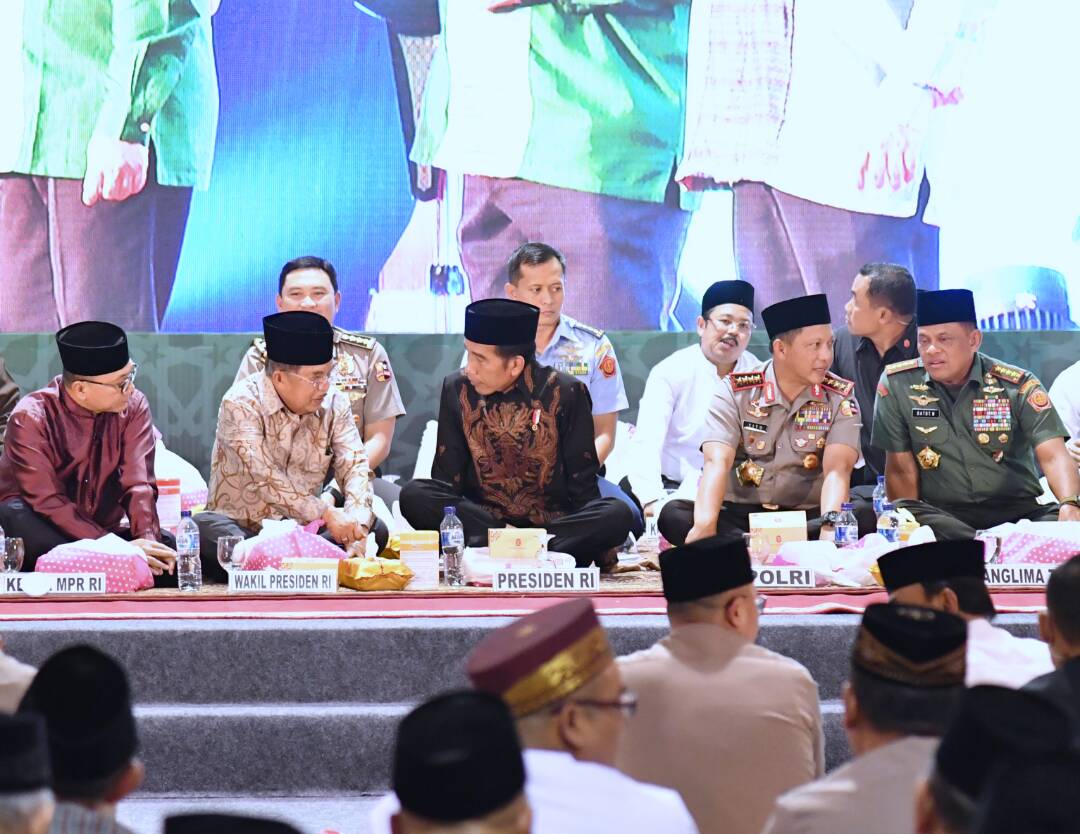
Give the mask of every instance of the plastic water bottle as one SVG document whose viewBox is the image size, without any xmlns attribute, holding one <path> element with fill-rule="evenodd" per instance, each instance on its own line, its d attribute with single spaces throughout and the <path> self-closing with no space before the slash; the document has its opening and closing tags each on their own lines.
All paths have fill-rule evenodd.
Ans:
<svg viewBox="0 0 1080 834">
<path fill-rule="evenodd" d="M 872 496 L 874 511 L 876 517 L 880 517 L 883 511 L 883 507 L 888 502 L 885 485 L 885 476 L 880 474 L 877 478 L 877 483 L 873 491 Z"/>
<path fill-rule="evenodd" d="M 198 527 L 192 518 L 190 510 L 182 510 L 181 519 L 176 531 L 178 587 L 182 591 L 198 591 L 202 584 L 202 575 L 200 555 L 200 536 Z"/>
<path fill-rule="evenodd" d="M 835 528 L 834 541 L 837 547 L 842 547 L 857 544 L 859 538 L 857 521 L 853 511 L 853 503 L 843 503 L 841 509 L 841 513 Z"/>
<path fill-rule="evenodd" d="M 454 506 L 444 507 L 444 518 L 440 525 L 440 539 L 441 553 L 444 566 L 445 584 L 449 586 L 464 586 L 463 561 L 464 545 L 465 541 L 463 525 L 456 513 Z"/>
<path fill-rule="evenodd" d="M 895 511 L 892 503 L 885 503 L 877 518 L 877 532 L 889 542 L 895 542 L 899 541 L 899 519 Z"/>
</svg>

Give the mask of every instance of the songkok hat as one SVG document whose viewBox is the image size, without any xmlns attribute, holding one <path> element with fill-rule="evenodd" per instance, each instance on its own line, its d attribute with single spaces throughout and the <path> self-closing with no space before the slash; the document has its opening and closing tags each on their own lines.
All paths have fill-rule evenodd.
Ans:
<svg viewBox="0 0 1080 834">
<path fill-rule="evenodd" d="M 499 697 L 486 692 L 462 691 L 438 696 L 415 709 L 402 720 L 398 728 L 392 775 L 393 788 L 403 809 L 427 820 L 452 823 L 480 818 L 506 805 L 522 792 L 526 780 L 521 750 L 513 719 L 506 705 Z"/>
<path fill-rule="evenodd" d="M 508 299 L 485 299 L 469 304 L 465 312 L 464 339 L 479 344 L 501 346 L 511 346 L 527 344 L 535 341 L 540 309 L 532 305 Z"/>
<path fill-rule="evenodd" d="M 223 814 L 185 814 L 167 817 L 164 823 L 164 834 L 300 834 L 298 829 L 284 822 L 269 819 Z"/>
<path fill-rule="evenodd" d="M 475 688 L 498 695 L 506 702 L 515 717 L 528 715 L 566 698 L 606 668 L 615 659 L 590 599 L 580 598 L 561 603 L 533 613 L 491 633 L 478 644 L 468 658 L 466 671 Z"/>
<path fill-rule="evenodd" d="M 80 376 L 98 376 L 115 372 L 125 367 L 129 360 L 127 337 L 123 329 L 112 323 L 96 321 L 85 321 L 70 325 L 58 331 L 55 337 L 63 368 L 68 373 Z"/>
<path fill-rule="evenodd" d="M 853 668 L 889 682 L 919 688 L 961 687 L 965 683 L 967 626 L 964 620 L 952 614 L 921 607 L 892 604 L 873 604 L 866 608 L 857 634 L 852 656 Z"/>
<path fill-rule="evenodd" d="M 886 589 L 890 594 L 901 588 L 920 583 L 943 582 L 963 577 L 984 580 L 984 544 L 977 540 L 958 541 L 938 541 L 904 547 L 881 556 L 876 562 Z"/>
<path fill-rule="evenodd" d="M 948 289 L 932 291 L 920 291 L 917 296 L 916 324 L 921 327 L 954 322 L 977 322 L 973 293 L 966 289 Z"/>
<path fill-rule="evenodd" d="M 269 360 L 286 365 L 303 366 L 318 366 L 332 361 L 334 354 L 333 328 L 323 316 L 309 311 L 291 311 L 271 315 L 263 318 L 263 331 Z"/>
<path fill-rule="evenodd" d="M 36 713 L 44 719 L 54 780 L 60 785 L 93 781 L 113 775 L 130 762 L 138 747 L 136 728 L 126 673 L 115 660 L 92 646 L 78 645 L 58 651 L 42 665 L 20 703 L 19 713 Z"/>
<path fill-rule="evenodd" d="M 1036 761 L 1020 761 L 1010 762 L 996 769 L 985 788 L 971 831 L 975 834 L 1080 834 L 1080 757 L 1074 754 Z"/>
<path fill-rule="evenodd" d="M 1056 704 L 1031 692 L 984 685 L 963 691 L 957 710 L 938 747 L 935 762 L 936 773 L 947 783 L 974 801 L 979 797 L 995 767 L 1006 761 L 1052 755 L 1069 749 L 1073 733 L 1070 716 Z"/>
<path fill-rule="evenodd" d="M 832 323 L 826 294 L 815 294 L 782 301 L 769 306 L 762 310 L 761 315 L 770 340 L 774 339 L 784 333 L 803 327 Z"/>
<path fill-rule="evenodd" d="M 664 596 L 670 602 L 683 602 L 696 600 L 753 583 L 754 577 L 746 544 L 741 536 L 716 535 L 664 551 L 659 555 Z"/>
<path fill-rule="evenodd" d="M 748 309 L 752 312 L 754 308 L 754 287 L 749 283 L 742 280 L 717 281 L 707 288 L 702 298 L 701 313 L 703 317 L 713 308 L 722 304 L 738 304 Z"/>
<path fill-rule="evenodd" d="M 0 795 L 6 795 L 30 792 L 50 786 L 50 772 L 45 727 L 40 717 L 35 715 L 9 715 L 0 713 Z"/>
</svg>

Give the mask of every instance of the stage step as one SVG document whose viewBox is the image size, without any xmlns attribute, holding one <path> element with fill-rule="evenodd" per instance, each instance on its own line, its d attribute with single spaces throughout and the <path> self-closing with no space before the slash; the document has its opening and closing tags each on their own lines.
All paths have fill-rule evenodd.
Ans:
<svg viewBox="0 0 1080 834">
<path fill-rule="evenodd" d="M 466 655 L 487 632 L 510 621 L 503 617 L 348 619 L 289 621 L 261 620 L 216 620 L 12 622 L 1 625 L 8 653 L 36 666 L 61 647 L 82 641 L 98 646 L 121 661 L 129 671 L 137 703 L 412 703 L 446 689 L 466 685 L 463 668 Z M 846 675 L 850 648 L 859 617 L 852 615 L 763 616 L 760 644 L 803 663 L 818 682 L 822 699 L 838 698 Z M 605 616 L 604 623 L 617 655 L 648 647 L 667 631 L 667 620 L 661 616 Z M 1035 618 L 1030 615 L 1003 615 L 998 620 L 1020 635 L 1037 636 Z"/>
</svg>

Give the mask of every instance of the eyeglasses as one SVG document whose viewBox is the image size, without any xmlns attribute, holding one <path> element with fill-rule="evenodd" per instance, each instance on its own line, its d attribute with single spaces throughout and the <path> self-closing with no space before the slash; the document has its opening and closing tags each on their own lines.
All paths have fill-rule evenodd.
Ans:
<svg viewBox="0 0 1080 834">
<path fill-rule="evenodd" d="M 121 394 L 125 394 L 132 390 L 137 373 L 138 364 L 133 362 L 131 370 L 127 377 L 119 383 L 107 382 L 103 382 L 82 377 L 78 377 L 76 381 L 82 381 L 89 384 L 116 388 Z"/>
<path fill-rule="evenodd" d="M 717 319 L 711 319 L 706 320 L 716 329 L 721 332 L 727 331 L 733 328 L 741 335 L 747 335 L 753 330 L 754 326 L 753 321 L 743 320 L 737 320 L 724 317 Z"/>
<path fill-rule="evenodd" d="M 335 371 L 328 375 L 318 375 L 312 379 L 295 372 L 289 371 L 285 371 L 290 375 L 294 376 L 303 381 L 317 390 L 326 390 L 337 381 L 338 376 Z"/>
<path fill-rule="evenodd" d="M 615 701 L 607 701 L 584 699 L 573 699 L 566 702 L 567 703 L 603 709 L 618 709 L 627 720 L 635 714 L 638 704 L 638 699 L 635 693 L 628 691 L 623 691 Z"/>
</svg>

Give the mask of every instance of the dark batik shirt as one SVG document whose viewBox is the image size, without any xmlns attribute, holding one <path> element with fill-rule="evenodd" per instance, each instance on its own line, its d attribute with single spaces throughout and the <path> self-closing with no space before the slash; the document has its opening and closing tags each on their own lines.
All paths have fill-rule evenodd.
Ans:
<svg viewBox="0 0 1080 834">
<path fill-rule="evenodd" d="M 160 531 L 156 508 L 157 487 L 154 472 L 155 441 L 149 404 L 142 392 L 134 391 L 125 410 L 119 413 L 94 413 L 80 406 L 66 393 L 58 376 L 46 387 L 25 396 L 12 412 L 0 461 L 0 500 L 22 498 L 30 508 L 72 539 L 99 538 L 109 532 L 117 532 L 126 511 L 132 537 L 156 539 Z"/>
<path fill-rule="evenodd" d="M 440 405 L 437 446 L 431 476 L 509 523 L 540 525 L 578 509 L 600 496 L 597 483 L 599 467 L 594 442 L 591 399 L 586 387 L 573 377 L 531 361 L 510 391 L 480 396 L 460 370 L 444 379 Z"/>
<path fill-rule="evenodd" d="M 871 433 L 877 384 L 886 365 L 917 357 L 917 328 L 913 321 L 908 327 L 897 343 L 887 350 L 884 356 L 879 355 L 873 342 L 869 338 L 852 335 L 845 326 L 835 332 L 832 372 L 844 378 L 855 382 L 855 395 L 863 418 L 860 433 L 860 444 L 865 466 L 853 474 L 853 483 L 875 484 L 877 476 L 885 474 L 885 451 L 871 445 Z"/>
</svg>

